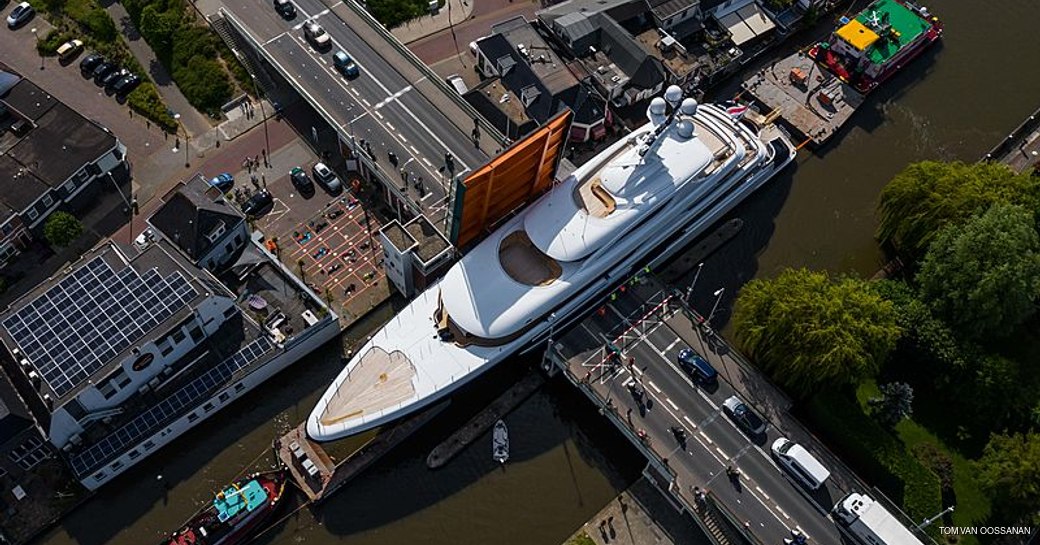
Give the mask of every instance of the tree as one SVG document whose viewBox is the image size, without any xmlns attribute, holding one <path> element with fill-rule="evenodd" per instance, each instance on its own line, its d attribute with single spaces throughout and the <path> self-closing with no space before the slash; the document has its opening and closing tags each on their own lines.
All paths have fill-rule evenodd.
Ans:
<svg viewBox="0 0 1040 545">
<path fill-rule="evenodd" d="M 737 340 L 765 371 L 795 395 L 806 396 L 822 385 L 853 383 L 876 373 L 879 366 L 900 336 L 900 328 L 896 325 L 893 304 L 877 295 L 865 281 L 849 277 L 830 278 L 826 272 L 812 272 L 805 269 L 787 269 L 773 280 L 754 280 L 745 285 L 737 300 L 734 317 Z"/>
<path fill-rule="evenodd" d="M 172 35 L 177 26 L 178 13 L 174 12 L 163 12 L 157 4 L 151 4 L 143 8 L 140 17 L 139 30 L 150 46 L 156 51 L 158 56 L 168 63 L 172 50 Z"/>
<path fill-rule="evenodd" d="M 1036 231 L 1033 214 L 1022 207 L 996 203 L 989 210 L 963 224 L 949 226 L 941 230 L 930 246 L 916 278 L 924 300 L 953 327 L 968 338 L 980 339 L 992 336 L 1003 337 L 1036 312 L 1034 303 L 1040 294 L 1040 236 Z"/>
<path fill-rule="evenodd" d="M 999 508 L 1004 509 L 1011 517 L 1004 519 L 1014 522 L 1015 518 L 1022 517 L 1035 521 L 1040 520 L 1040 434 L 1031 432 L 1026 434 L 1003 435 L 993 434 L 976 465 L 978 470 L 976 479 L 992 498 Z"/>
<path fill-rule="evenodd" d="M 55 211 L 46 221 L 44 227 L 44 235 L 49 244 L 56 247 L 66 247 L 78 238 L 83 233 L 83 226 L 78 219 L 68 213 L 61 211 Z"/>
<path fill-rule="evenodd" d="M 906 383 L 895 382 L 879 385 L 881 396 L 871 398 L 867 401 L 876 419 L 884 425 L 891 428 L 904 418 L 908 418 L 912 414 L 913 388 Z"/>
<path fill-rule="evenodd" d="M 924 254 L 929 244 L 941 227 L 951 223 L 958 223 L 997 202 L 1020 204 L 1032 211 L 1040 211 L 1040 179 L 1023 174 L 1016 174 L 1000 163 L 967 164 L 958 162 L 948 163 L 926 161 L 910 165 L 890 181 L 882 191 L 878 207 L 880 219 L 877 236 L 882 243 L 893 247 L 906 258 L 914 261 Z"/>
<path fill-rule="evenodd" d="M 965 352 L 973 352 L 975 347 L 962 345 L 948 325 L 936 317 L 929 306 L 918 298 L 916 292 L 903 281 L 885 279 L 872 282 L 871 287 L 883 298 L 893 303 L 895 309 L 896 323 L 903 332 L 889 360 L 899 364 L 897 370 L 900 377 L 917 379 L 935 384 L 963 371 L 965 367 Z"/>
</svg>

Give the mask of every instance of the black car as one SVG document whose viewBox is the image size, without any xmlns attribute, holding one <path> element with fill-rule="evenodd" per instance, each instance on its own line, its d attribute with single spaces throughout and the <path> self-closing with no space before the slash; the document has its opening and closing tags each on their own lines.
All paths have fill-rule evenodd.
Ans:
<svg viewBox="0 0 1040 545">
<path fill-rule="evenodd" d="M 96 66 L 92 73 L 95 84 L 101 85 L 103 78 L 119 68 L 117 64 L 105 61 Z"/>
<path fill-rule="evenodd" d="M 114 85 L 119 81 L 131 73 L 126 69 L 121 69 L 119 70 L 115 70 L 106 75 L 102 78 L 101 83 L 107 92 L 113 92 Z"/>
<path fill-rule="evenodd" d="M 80 63 L 80 70 L 86 75 L 92 75 L 94 69 L 99 65 L 105 62 L 105 60 L 103 56 L 95 52 L 96 53 L 91 53 L 82 59 Z"/>
<path fill-rule="evenodd" d="M 297 12 L 295 5 L 293 4 L 291 0 L 273 0 L 273 4 L 276 12 L 286 19 L 292 19 L 296 16 Z"/>
<path fill-rule="evenodd" d="M 314 191 L 314 184 L 303 169 L 299 167 L 294 167 L 289 174 L 293 185 L 302 193 L 310 193 Z"/>
<path fill-rule="evenodd" d="M 273 197 L 268 191 L 264 190 L 256 193 L 245 202 L 242 206 L 242 212 L 248 216 L 255 216 L 259 215 L 273 204 Z"/>
<path fill-rule="evenodd" d="M 27 2 L 21 2 L 10 13 L 6 20 L 7 26 L 11 29 L 19 28 L 33 18 L 35 14 L 34 8 Z"/>
<path fill-rule="evenodd" d="M 718 382 L 718 373 L 707 361 L 690 348 L 684 348 L 679 353 L 677 359 L 678 364 L 683 371 L 690 376 L 693 381 L 704 386 L 712 386 Z"/>
<path fill-rule="evenodd" d="M 128 94 L 134 90 L 141 82 L 141 77 L 135 74 L 129 74 L 118 80 L 113 86 L 112 90 L 116 95 L 123 96 Z"/>
<path fill-rule="evenodd" d="M 760 416 L 737 396 L 731 396 L 724 401 L 723 408 L 727 415 L 747 434 L 754 438 L 762 435 L 766 429 L 766 424 Z"/>
</svg>

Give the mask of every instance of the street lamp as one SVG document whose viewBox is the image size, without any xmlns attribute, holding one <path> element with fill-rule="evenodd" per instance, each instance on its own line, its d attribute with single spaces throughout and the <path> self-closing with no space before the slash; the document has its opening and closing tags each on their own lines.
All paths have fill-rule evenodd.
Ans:
<svg viewBox="0 0 1040 545">
<path fill-rule="evenodd" d="M 686 300 L 688 304 L 692 295 L 693 291 L 698 279 L 704 264 L 703 262 L 698 264 L 694 279 L 690 286 L 688 288 L 686 294 Z"/>
<path fill-rule="evenodd" d="M 945 515 L 954 511 L 955 507 L 951 505 L 936 515 L 930 518 L 925 519 L 921 524 L 917 526 L 917 530 L 922 530 L 936 521 Z"/>
<path fill-rule="evenodd" d="M 176 113 L 172 116 L 178 124 L 179 128 L 184 130 L 185 135 L 184 148 L 185 156 L 185 168 L 190 168 L 189 153 L 189 144 L 190 136 L 186 128 L 181 120 L 181 114 Z M 176 152 L 176 148 L 173 150 Z"/>
<path fill-rule="evenodd" d="M 37 28 L 33 27 L 30 31 L 34 37 L 36 41 L 36 46 L 40 59 L 40 70 L 44 70 L 44 58 L 43 53 L 40 49 L 40 36 L 38 32 Z"/>
<path fill-rule="evenodd" d="M 709 325 L 718 307 L 721 300 L 722 295 L 724 292 L 724 288 L 720 288 L 714 292 L 715 297 L 716 295 L 716 300 L 706 321 Z"/>
<path fill-rule="evenodd" d="M 250 76 L 253 84 L 254 90 L 261 108 L 262 116 L 262 122 L 264 130 L 265 144 L 265 148 L 269 155 L 272 151 L 270 148 L 267 120 L 267 116 L 263 98 L 260 94 L 259 88 L 257 84 L 256 77 L 253 73 L 250 72 Z"/>
</svg>

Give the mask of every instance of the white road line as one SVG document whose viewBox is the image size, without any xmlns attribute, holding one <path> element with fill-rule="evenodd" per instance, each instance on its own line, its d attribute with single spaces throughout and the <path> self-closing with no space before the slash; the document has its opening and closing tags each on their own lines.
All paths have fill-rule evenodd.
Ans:
<svg viewBox="0 0 1040 545">
<path fill-rule="evenodd" d="M 681 410 L 679 408 L 670 398 L 666 398 L 665 401 L 667 403 L 675 410 L 677 411 Z"/>
<path fill-rule="evenodd" d="M 427 192 L 420 200 L 421 202 L 425 202 L 428 199 L 433 196 L 433 193 L 431 192 Z"/>
<path fill-rule="evenodd" d="M 662 390 L 652 381 L 647 380 L 649 381 L 646 382 L 658 393 L 662 393 Z"/>
<path fill-rule="evenodd" d="M 624 382 L 622 386 L 627 387 L 636 382 L 634 378 L 630 377 L 629 378 L 629 379 Z"/>
<path fill-rule="evenodd" d="M 641 376 L 644 374 L 644 371 L 637 366 L 633 366 L 633 368 L 632 368 L 635 372 Z"/>
<path fill-rule="evenodd" d="M 687 416 L 683 415 L 683 419 L 691 428 L 695 430 L 698 429 L 697 425 Z"/>
<path fill-rule="evenodd" d="M 381 112 L 375 111 L 374 114 L 375 115 L 381 119 L 383 119 L 383 114 L 382 116 Z"/>
<path fill-rule="evenodd" d="M 669 352 L 678 344 L 682 341 L 680 338 L 677 338 L 672 342 L 665 348 L 664 352 Z"/>
<path fill-rule="evenodd" d="M 729 458 L 727 454 L 719 447 L 716 446 L 715 448 L 718 453 L 725 459 L 727 459 Z"/>
<path fill-rule="evenodd" d="M 393 125 L 389 122 L 387 122 L 384 124 L 390 131 L 394 131 L 396 130 Z"/>
<path fill-rule="evenodd" d="M 713 444 L 713 442 L 711 438 L 706 435 L 703 431 L 700 431 L 699 433 L 708 443 L 709 444 Z"/>
<path fill-rule="evenodd" d="M 397 135 L 399 138 L 403 143 L 407 143 L 408 141 L 401 133 L 397 133 Z"/>
<path fill-rule="evenodd" d="M 769 496 L 762 489 L 756 485 L 755 488 L 767 501 L 770 500 Z"/>
<path fill-rule="evenodd" d="M 350 87 L 350 91 L 356 96 L 360 97 L 360 92 L 356 89 L 358 88 Z"/>
<path fill-rule="evenodd" d="M 433 166 L 432 164 L 427 158 L 423 157 L 422 160 L 428 167 L 432 168 Z"/>
<path fill-rule="evenodd" d="M 790 520 L 790 517 L 781 509 L 779 505 L 774 503 L 774 504 L 776 511 L 780 513 L 785 519 Z"/>
<path fill-rule="evenodd" d="M 371 105 L 369 101 L 367 99 L 363 98 L 361 100 L 365 105 L 367 107 L 371 107 Z"/>
<path fill-rule="evenodd" d="M 410 145 L 409 148 L 413 153 L 414 154 L 417 156 L 419 155 L 419 151 L 413 146 Z"/>
<path fill-rule="evenodd" d="M 328 64 L 327 60 L 323 57 L 318 57 L 319 61 L 326 65 Z"/>
<path fill-rule="evenodd" d="M 263 45 L 266 46 L 280 39 L 286 35 L 286 32 L 282 32 L 276 36 L 266 41 Z"/>
</svg>

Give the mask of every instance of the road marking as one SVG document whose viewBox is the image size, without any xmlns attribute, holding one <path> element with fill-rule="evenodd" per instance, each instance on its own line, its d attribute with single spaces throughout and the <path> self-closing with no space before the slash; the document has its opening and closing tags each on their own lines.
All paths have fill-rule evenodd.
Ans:
<svg viewBox="0 0 1040 545">
<path fill-rule="evenodd" d="M 318 57 L 319 61 L 326 65 L 328 64 L 327 60 L 323 57 Z"/>
<path fill-rule="evenodd" d="M 383 119 L 384 118 L 380 111 L 375 111 L 374 114 L 381 119 Z"/>
<path fill-rule="evenodd" d="M 419 155 L 419 151 L 413 146 L 410 145 L 409 148 L 413 153 L 414 154 L 417 156 Z"/>
<path fill-rule="evenodd" d="M 371 105 L 369 101 L 367 99 L 363 98 L 361 100 L 365 105 L 367 107 L 371 107 Z"/>
<path fill-rule="evenodd" d="M 658 393 L 662 393 L 662 390 L 655 384 L 651 381 L 648 380 L 647 383 Z"/>
<path fill-rule="evenodd" d="M 664 352 L 670 352 L 675 346 L 681 342 L 681 339 L 677 337 L 676 339 L 665 348 Z"/>
<path fill-rule="evenodd" d="M 674 410 L 678 411 L 680 410 L 678 406 L 669 398 L 665 398 L 665 402 L 669 404 Z"/>
<path fill-rule="evenodd" d="M 780 513 L 785 519 L 790 520 L 790 517 L 781 509 L 779 505 L 774 503 L 774 504 L 776 511 Z"/>
<path fill-rule="evenodd" d="M 687 416 L 684 415 L 683 418 L 684 421 L 695 430 L 698 429 L 697 425 Z"/>
<path fill-rule="evenodd" d="M 708 443 L 709 444 L 713 444 L 713 442 L 711 438 L 706 435 L 703 431 L 700 431 L 699 433 Z"/>
<path fill-rule="evenodd" d="M 624 382 L 623 385 L 624 387 L 628 387 L 636 382 L 634 378 L 630 377 L 629 378 L 629 379 Z"/>
<path fill-rule="evenodd" d="M 356 87 L 349 87 L 350 91 L 356 96 L 360 97 L 360 94 Z"/>
<path fill-rule="evenodd" d="M 276 36 L 266 41 L 263 45 L 266 46 L 274 42 L 279 40 L 287 34 L 286 32 L 282 32 Z"/>
<path fill-rule="evenodd" d="M 408 141 L 401 133 L 397 133 L 397 135 L 399 138 L 403 143 L 407 143 Z"/>
<path fill-rule="evenodd" d="M 432 164 L 427 158 L 423 157 L 422 160 L 427 166 L 428 167 L 432 168 L 433 166 Z"/>
<path fill-rule="evenodd" d="M 633 366 L 632 369 L 636 373 L 638 373 L 641 377 L 644 373 L 644 371 L 638 367 L 637 366 Z"/>
<path fill-rule="evenodd" d="M 392 131 L 394 131 L 396 130 L 393 125 L 389 122 L 384 123 L 385 127 Z"/>
<path fill-rule="evenodd" d="M 756 485 L 755 488 L 767 501 L 771 499 L 770 498 L 760 487 Z"/>
<path fill-rule="evenodd" d="M 433 193 L 431 192 L 427 192 L 425 196 L 423 196 L 420 200 L 421 202 L 425 202 L 428 199 L 433 196 Z"/>
<path fill-rule="evenodd" d="M 726 459 L 730 458 L 728 456 L 720 447 L 716 446 L 715 448 L 718 453 L 725 459 Z"/>
<path fill-rule="evenodd" d="M 351 124 L 363 118 L 369 114 L 366 112 L 355 117 L 347 123 Z"/>
</svg>

